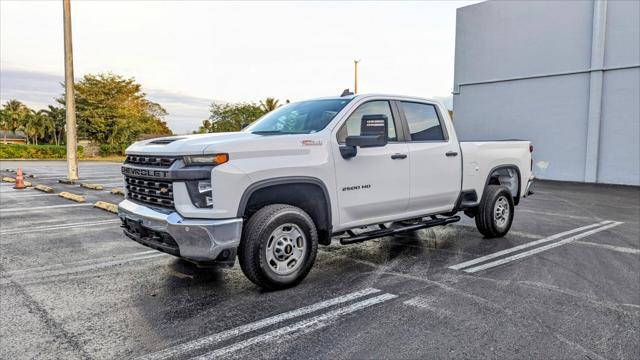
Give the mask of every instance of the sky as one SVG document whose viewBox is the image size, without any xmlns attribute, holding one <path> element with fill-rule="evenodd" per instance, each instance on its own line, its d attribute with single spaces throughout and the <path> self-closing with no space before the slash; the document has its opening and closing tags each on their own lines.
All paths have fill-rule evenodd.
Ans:
<svg viewBox="0 0 640 360">
<path fill-rule="evenodd" d="M 150 100 L 160 103 L 170 113 L 166 120 L 175 133 L 187 133 L 195 130 L 208 115 L 210 102 L 256 102 L 267 97 L 295 101 L 316 97 L 338 95 L 346 88 L 353 88 L 353 60 L 360 60 L 358 93 L 386 93 L 441 98 L 449 105 L 453 82 L 456 9 L 480 1 L 366 2 L 287 1 L 235 2 L 207 1 L 76 1 L 71 2 L 75 78 L 90 73 L 110 72 L 134 78 L 142 85 Z M 64 71 L 63 48 L 62 1 L 0 1 L 0 99 L 2 103 L 15 98 L 36 109 L 45 107 L 61 94 Z"/>
</svg>

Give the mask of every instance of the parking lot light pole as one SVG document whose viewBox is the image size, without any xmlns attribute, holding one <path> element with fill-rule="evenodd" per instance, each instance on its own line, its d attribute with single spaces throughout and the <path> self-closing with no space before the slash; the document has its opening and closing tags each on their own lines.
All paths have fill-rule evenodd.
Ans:
<svg viewBox="0 0 640 360">
<path fill-rule="evenodd" d="M 77 139 L 76 134 L 75 96 L 74 91 L 73 59 L 72 44 L 71 18 L 70 11 L 70 0 L 63 0 L 64 37 L 65 75 L 65 93 L 66 115 L 66 136 L 67 164 L 68 174 L 67 179 L 72 181 L 78 179 Z"/>
<path fill-rule="evenodd" d="M 359 60 L 354 60 L 354 93 L 357 94 L 358 92 L 358 63 L 361 61 Z"/>
</svg>

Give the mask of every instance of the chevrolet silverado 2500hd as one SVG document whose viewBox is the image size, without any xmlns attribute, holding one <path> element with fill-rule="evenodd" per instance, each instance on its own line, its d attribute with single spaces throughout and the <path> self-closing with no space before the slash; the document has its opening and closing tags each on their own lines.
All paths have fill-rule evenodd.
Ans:
<svg viewBox="0 0 640 360">
<path fill-rule="evenodd" d="M 126 198 L 119 205 L 119 214 L 125 234 L 139 243 L 204 266 L 211 264 L 232 265 L 238 256 L 242 270 L 251 281 L 266 289 L 284 288 L 297 284 L 308 274 L 315 260 L 318 244 L 328 245 L 334 237 L 345 244 L 458 221 L 460 212 L 474 218 L 479 232 L 487 238 L 503 237 L 509 230 L 514 216 L 514 208 L 529 192 L 533 148 L 528 141 L 459 142 L 448 112 L 440 102 L 414 97 L 379 95 L 347 95 L 292 103 L 272 111 L 239 132 L 166 137 L 138 142 L 128 148 L 122 170 L 126 184 Z"/>
</svg>

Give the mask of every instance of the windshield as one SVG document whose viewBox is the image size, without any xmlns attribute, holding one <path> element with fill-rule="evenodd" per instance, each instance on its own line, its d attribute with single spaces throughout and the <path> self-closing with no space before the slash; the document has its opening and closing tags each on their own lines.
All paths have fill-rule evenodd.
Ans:
<svg viewBox="0 0 640 360">
<path fill-rule="evenodd" d="M 328 99 L 324 100 L 316 100 L 299 102 L 286 105 L 275 110 L 265 115 L 243 131 L 255 133 L 272 134 L 307 134 L 317 132 L 325 128 L 336 115 L 340 111 L 352 100 L 350 99 Z"/>
</svg>

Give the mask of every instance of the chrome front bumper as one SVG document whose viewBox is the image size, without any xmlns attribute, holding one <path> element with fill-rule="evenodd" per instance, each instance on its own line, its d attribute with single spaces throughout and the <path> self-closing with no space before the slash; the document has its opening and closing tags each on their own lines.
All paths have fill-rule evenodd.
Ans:
<svg viewBox="0 0 640 360">
<path fill-rule="evenodd" d="M 208 262 L 220 259 L 221 254 L 226 255 L 222 260 L 226 261 L 235 259 L 235 251 L 240 242 L 243 218 L 217 220 L 207 219 L 186 219 L 175 211 L 164 213 L 133 202 L 129 200 L 123 200 L 119 205 L 118 214 L 123 222 L 124 231 L 127 236 L 144 245 L 197 262 Z M 178 251 L 173 251 L 173 241 L 177 245 Z M 129 226 L 133 224 L 138 230 L 137 232 Z M 233 259 L 227 258 L 233 255 Z"/>
</svg>

